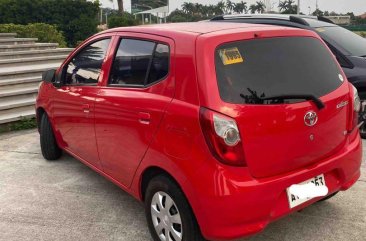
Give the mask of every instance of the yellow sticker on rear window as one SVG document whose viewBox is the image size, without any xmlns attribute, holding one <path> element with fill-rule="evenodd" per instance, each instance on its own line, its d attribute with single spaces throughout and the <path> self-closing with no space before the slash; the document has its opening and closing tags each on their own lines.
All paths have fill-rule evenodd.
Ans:
<svg viewBox="0 0 366 241">
<path fill-rule="evenodd" d="M 237 47 L 235 47 L 231 48 L 223 49 L 219 50 L 219 54 L 224 65 L 228 65 L 232 64 L 241 63 L 244 61 Z"/>
</svg>

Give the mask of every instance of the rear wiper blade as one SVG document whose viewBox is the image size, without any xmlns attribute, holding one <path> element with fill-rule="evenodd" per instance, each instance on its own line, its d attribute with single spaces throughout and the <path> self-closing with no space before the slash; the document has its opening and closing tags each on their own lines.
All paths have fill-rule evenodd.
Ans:
<svg viewBox="0 0 366 241">
<path fill-rule="evenodd" d="M 319 110 L 324 108 L 325 106 L 325 105 L 320 99 L 313 95 L 309 94 L 287 94 L 285 95 L 281 95 L 266 97 L 260 97 L 256 95 L 255 98 L 255 99 L 263 101 L 268 100 L 277 100 L 282 99 L 280 100 L 291 99 L 299 99 L 312 100 L 315 104 Z M 244 94 L 240 94 L 241 97 L 245 99 L 246 98 L 247 98 Z"/>
<path fill-rule="evenodd" d="M 325 105 L 320 99 L 313 95 L 309 94 L 288 94 L 286 95 L 282 95 L 267 97 L 261 98 L 262 100 L 266 100 L 283 99 L 299 99 L 312 100 L 315 104 L 319 110 L 324 108 L 325 106 Z"/>
</svg>

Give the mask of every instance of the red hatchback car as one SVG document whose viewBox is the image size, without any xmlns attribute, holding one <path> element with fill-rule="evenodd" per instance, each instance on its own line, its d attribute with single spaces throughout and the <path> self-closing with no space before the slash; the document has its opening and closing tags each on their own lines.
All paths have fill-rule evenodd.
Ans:
<svg viewBox="0 0 366 241">
<path fill-rule="evenodd" d="M 352 186 L 360 176 L 362 147 L 357 126 L 357 116 L 360 106 L 357 92 L 347 80 L 336 60 L 322 40 L 313 31 L 261 25 L 240 25 L 227 23 L 201 22 L 111 29 L 89 38 L 68 57 L 58 70 L 47 71 L 40 86 L 36 107 L 43 156 L 50 161 L 59 158 L 63 150 L 72 155 L 119 186 L 145 204 L 147 221 L 154 240 L 168 241 L 226 240 L 256 233 L 264 229 L 268 223 L 320 200 L 325 199 Z"/>
</svg>

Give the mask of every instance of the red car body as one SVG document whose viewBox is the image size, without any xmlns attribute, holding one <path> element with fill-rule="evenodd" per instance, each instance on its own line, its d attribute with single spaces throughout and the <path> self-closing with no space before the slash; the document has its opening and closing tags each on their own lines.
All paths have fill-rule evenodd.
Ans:
<svg viewBox="0 0 366 241">
<path fill-rule="evenodd" d="M 305 207 L 321 199 L 321 197 L 312 199 L 294 208 L 289 207 L 286 191 L 289 186 L 302 182 L 323 173 L 330 194 L 350 188 L 360 176 L 362 148 L 358 130 L 352 127 L 353 111 L 352 89 L 346 80 L 334 91 L 320 98 L 327 106 L 319 112 L 312 101 L 277 105 L 252 105 L 229 103 L 221 99 L 217 86 L 214 57 L 215 49 L 224 43 L 256 38 L 293 37 L 308 37 L 322 41 L 315 33 L 305 30 L 259 25 L 240 25 L 225 23 L 189 23 L 112 29 L 89 38 L 69 55 L 56 74 L 68 63 L 79 50 L 96 40 L 107 37 L 111 39 L 96 86 L 64 86 L 56 87 L 50 83 L 43 83 L 40 88 L 36 106 L 38 120 L 45 112 L 50 120 L 58 144 L 61 148 L 113 182 L 139 200 L 144 200 L 144 181 L 156 173 L 165 172 L 178 183 L 188 200 L 204 237 L 213 240 L 226 240 L 256 233 L 264 229 L 268 223 Z M 115 54 L 120 38 L 132 38 L 162 42 L 170 46 L 170 60 L 169 73 L 165 79 L 153 85 L 142 88 L 114 87 L 107 84 Z M 245 165 L 228 165 L 219 161 L 208 145 L 202 120 L 202 107 L 234 119 L 238 123 L 241 140 L 239 144 L 245 159 Z M 318 113 L 319 120 L 316 126 L 311 128 L 304 124 L 304 113 L 312 110 Z M 350 102 L 343 109 L 335 108 L 340 101 Z M 308 140 L 311 134 L 315 135 L 315 141 Z M 338 65 L 340 73 L 346 78 Z"/>
</svg>

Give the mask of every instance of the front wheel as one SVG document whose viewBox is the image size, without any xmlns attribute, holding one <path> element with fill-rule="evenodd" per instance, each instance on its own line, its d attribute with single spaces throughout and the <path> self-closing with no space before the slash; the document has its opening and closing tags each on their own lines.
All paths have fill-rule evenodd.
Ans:
<svg viewBox="0 0 366 241">
<path fill-rule="evenodd" d="M 60 158 L 62 154 L 62 150 L 58 147 L 53 131 L 52 127 L 47 115 L 43 114 L 41 118 L 40 131 L 40 141 L 41 149 L 43 157 L 47 160 L 55 160 Z"/>
<path fill-rule="evenodd" d="M 202 236 L 194 215 L 185 196 L 178 186 L 169 178 L 165 176 L 159 176 L 152 179 L 148 185 L 145 196 L 145 212 L 148 224 L 149 230 L 154 240 L 155 241 L 202 241 L 206 240 Z"/>
</svg>

